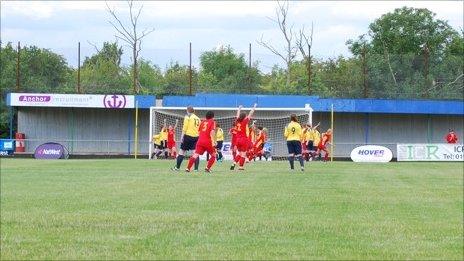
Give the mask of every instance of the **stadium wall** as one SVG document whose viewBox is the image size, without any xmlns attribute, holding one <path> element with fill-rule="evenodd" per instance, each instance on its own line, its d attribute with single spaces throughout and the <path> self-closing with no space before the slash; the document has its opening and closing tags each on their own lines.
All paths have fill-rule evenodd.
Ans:
<svg viewBox="0 0 464 261">
<path fill-rule="evenodd" d="M 235 107 L 241 104 L 248 107 L 257 102 L 261 108 L 281 107 L 302 108 L 309 102 L 314 110 L 313 123 L 321 122 L 321 130 L 326 130 L 330 124 L 330 107 L 334 103 L 335 113 L 334 129 L 335 157 L 347 157 L 354 147 L 365 144 L 378 144 L 390 147 L 396 157 L 396 143 L 442 143 L 449 128 L 455 129 L 461 141 L 464 137 L 464 106 L 462 101 L 420 101 L 360 99 L 324 99 L 314 96 L 288 96 L 199 94 L 195 96 L 169 96 L 160 101 L 151 96 L 135 96 L 139 109 L 139 138 L 138 153 L 148 154 L 149 107 L 162 105 L 166 107 L 181 107 L 189 105 L 200 107 Z M 54 141 L 66 145 L 72 154 L 122 154 L 126 155 L 134 153 L 134 141 L 135 109 L 123 109 L 42 107 L 16 107 L 18 111 L 18 132 L 26 133 L 26 153 L 33 153 L 36 147 L 42 143 Z"/>
</svg>

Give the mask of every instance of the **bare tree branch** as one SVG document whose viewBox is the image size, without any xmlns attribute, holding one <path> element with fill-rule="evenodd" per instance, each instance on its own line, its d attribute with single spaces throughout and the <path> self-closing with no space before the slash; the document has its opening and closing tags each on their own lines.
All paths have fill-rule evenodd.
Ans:
<svg viewBox="0 0 464 261">
<path fill-rule="evenodd" d="M 100 51 L 95 43 L 93 43 L 89 41 L 87 41 L 89 45 L 93 46 L 94 48 L 97 52 L 98 54 Z"/>
<path fill-rule="evenodd" d="M 115 10 L 110 8 L 107 2 L 106 3 L 107 10 L 114 20 L 116 20 L 117 24 L 110 21 L 109 22 L 118 33 L 115 37 L 127 43 L 132 50 L 133 74 L 133 84 L 134 92 L 137 94 L 141 86 L 139 81 L 138 66 L 138 58 L 140 54 L 141 48 L 142 39 L 149 34 L 155 30 L 154 28 L 144 29 L 139 37 L 137 29 L 137 24 L 143 8 L 143 5 L 139 8 L 136 14 L 134 14 L 134 10 L 133 0 L 128 0 L 127 3 L 129 7 L 130 28 L 126 27 L 118 17 L 116 14 Z M 131 28 L 131 30 L 128 29 Z"/>
</svg>

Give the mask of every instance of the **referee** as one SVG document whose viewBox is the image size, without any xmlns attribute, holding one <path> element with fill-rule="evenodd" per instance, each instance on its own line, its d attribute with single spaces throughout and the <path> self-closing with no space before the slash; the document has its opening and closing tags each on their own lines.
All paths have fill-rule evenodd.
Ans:
<svg viewBox="0 0 464 261">
<path fill-rule="evenodd" d="M 200 118 L 195 115 L 193 106 L 187 106 L 187 114 L 184 118 L 183 125 L 181 140 L 180 150 L 178 155 L 176 159 L 176 166 L 172 168 L 172 170 L 179 171 L 181 165 L 184 158 L 185 151 L 194 150 L 198 139 L 199 133 Z M 196 159 L 194 170 L 198 171 L 199 162 L 199 158 Z"/>
</svg>

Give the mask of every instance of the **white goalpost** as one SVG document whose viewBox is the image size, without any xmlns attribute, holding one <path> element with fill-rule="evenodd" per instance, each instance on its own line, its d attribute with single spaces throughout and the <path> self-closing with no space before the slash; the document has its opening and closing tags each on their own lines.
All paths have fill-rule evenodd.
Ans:
<svg viewBox="0 0 464 261">
<path fill-rule="evenodd" d="M 288 154 L 285 140 L 283 136 L 284 127 L 290 122 L 290 114 L 296 114 L 301 124 L 312 123 L 312 109 L 308 103 L 304 108 L 257 108 L 252 119 L 256 121 L 256 126 L 262 126 L 268 129 L 267 142 L 271 151 L 270 152 L 272 157 L 284 157 Z M 176 145 L 179 149 L 182 130 L 182 126 L 183 120 L 186 114 L 186 107 L 150 107 L 150 114 L 149 137 L 149 159 L 151 159 L 153 154 L 154 148 L 152 137 L 160 132 L 165 119 L 167 126 L 174 126 L 177 118 L 179 122 L 176 131 Z M 230 154 L 230 143 L 231 138 L 228 132 L 235 120 L 236 112 L 238 108 L 222 107 L 194 107 L 196 115 L 202 119 L 204 118 L 207 111 L 210 110 L 215 113 L 215 120 L 224 131 L 224 144 L 223 153 L 226 160 Z M 242 111 L 247 112 L 252 108 L 242 108 Z"/>
</svg>

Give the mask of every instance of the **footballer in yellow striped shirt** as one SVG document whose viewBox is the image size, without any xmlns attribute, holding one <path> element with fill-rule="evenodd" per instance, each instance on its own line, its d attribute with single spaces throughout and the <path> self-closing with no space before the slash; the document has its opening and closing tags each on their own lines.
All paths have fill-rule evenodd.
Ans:
<svg viewBox="0 0 464 261">
<path fill-rule="evenodd" d="M 284 134 L 285 139 L 286 138 L 287 142 L 288 154 L 289 152 L 288 159 L 289 163 L 292 170 L 294 169 L 294 163 L 296 157 L 300 163 L 300 167 L 301 171 L 304 171 L 304 161 L 302 157 L 302 149 L 301 142 L 302 132 L 302 128 L 298 121 L 296 114 L 291 114 L 290 118 L 291 122 L 285 127 Z"/>
<path fill-rule="evenodd" d="M 176 161 L 176 166 L 170 169 L 177 171 L 179 170 L 184 157 L 185 152 L 189 150 L 195 150 L 195 149 L 199 134 L 200 119 L 195 113 L 195 109 L 191 106 L 187 106 L 187 114 L 184 118 L 182 131 L 181 140 L 180 150 L 177 156 Z M 195 171 L 198 171 L 199 162 L 199 158 L 197 158 L 194 168 Z"/>
</svg>

